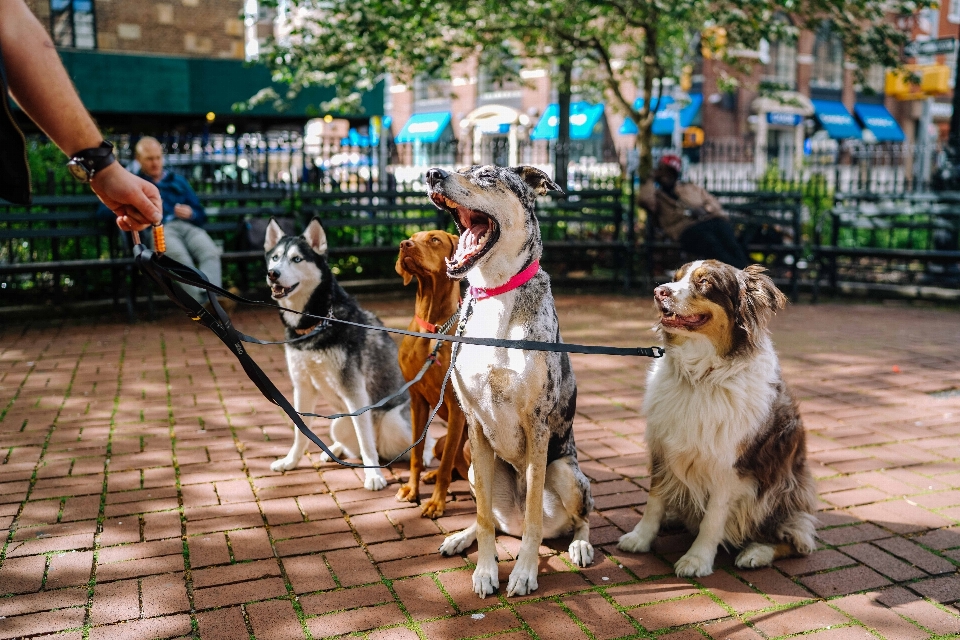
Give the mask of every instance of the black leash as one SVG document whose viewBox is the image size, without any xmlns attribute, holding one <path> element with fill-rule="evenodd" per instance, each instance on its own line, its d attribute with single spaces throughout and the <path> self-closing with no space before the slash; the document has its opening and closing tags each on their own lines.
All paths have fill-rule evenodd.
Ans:
<svg viewBox="0 0 960 640">
<path fill-rule="evenodd" d="M 265 344 L 279 344 L 283 342 L 266 342 L 251 338 L 236 330 L 213 294 L 219 288 L 211 284 L 202 273 L 138 244 L 134 247 L 135 261 L 141 271 L 157 283 L 170 299 L 192 319 L 207 327 L 234 353 L 247 375 L 265 397 L 284 411 L 300 431 L 334 461 L 344 466 L 354 468 L 386 468 L 401 458 L 425 438 L 429 427 L 443 403 L 445 391 L 456 357 L 456 349 L 452 353 L 450 366 L 443 380 L 438 401 L 432 410 L 421 437 L 408 448 L 383 465 L 369 465 L 347 462 L 335 455 L 329 448 L 303 421 L 302 416 L 327 418 L 352 417 L 383 405 L 403 393 L 423 376 L 427 370 L 437 362 L 436 355 L 441 345 L 439 341 L 416 377 L 395 393 L 370 406 L 364 407 L 352 413 L 337 414 L 330 416 L 298 412 L 259 367 L 243 346 L 244 341 Z M 207 290 L 213 313 L 209 312 L 182 288 L 173 285 L 171 270 L 189 270 L 196 274 L 197 282 L 204 283 L 199 287 Z M 448 330 L 456 315 L 444 325 Z M 465 325 L 461 321 L 458 332 L 462 331 Z M 434 339 L 439 336 L 432 334 L 424 334 Z M 286 342 L 301 341 L 297 338 Z M 303 338 L 316 334 L 312 332 Z"/>
<path fill-rule="evenodd" d="M 192 319 L 209 328 L 236 356 L 247 375 L 265 397 L 284 411 L 302 433 L 333 461 L 350 468 L 385 468 L 397 461 L 422 441 L 444 401 L 445 390 L 454 367 L 460 344 L 466 344 L 540 351 L 629 356 L 663 357 L 664 349 L 660 347 L 643 347 L 623 348 L 521 340 L 507 340 L 488 338 L 469 338 L 461 336 L 473 309 L 473 298 L 469 299 L 465 309 L 452 317 L 435 333 L 423 333 L 362 324 L 333 317 L 332 312 L 325 317 L 284 309 L 274 305 L 241 297 L 212 284 L 202 272 L 145 247 L 138 242 L 134 248 L 135 261 L 140 270 L 158 284 L 168 297 Z M 310 413 L 298 413 L 242 346 L 243 342 L 268 345 L 296 343 L 310 339 L 327 328 L 331 322 L 414 337 L 437 340 L 434 349 L 416 376 L 393 394 L 373 404 L 349 413 L 341 413 L 328 416 Z M 353 417 L 382 406 L 404 393 L 421 378 L 434 363 L 442 340 L 455 343 L 451 353 L 451 363 L 443 379 L 437 404 L 433 408 L 420 438 L 404 451 L 383 465 L 364 465 L 341 460 L 303 421 L 302 417 L 319 417 L 329 419 Z M 281 341 L 263 341 L 238 331 L 218 302 L 217 296 L 256 306 L 262 306 L 321 320 L 308 335 Z M 197 287 L 206 291 L 213 313 L 209 312 L 182 288 L 172 285 L 174 281 Z M 459 315 L 460 319 L 455 335 L 444 335 Z"/>
<path fill-rule="evenodd" d="M 157 259 L 148 258 L 151 268 L 157 273 L 161 273 L 176 281 L 203 289 L 229 299 L 249 305 L 265 307 L 280 311 L 296 314 L 326 322 L 334 322 L 370 330 L 374 330 L 414 337 L 432 339 L 465 344 L 538 351 L 624 356 L 637 356 L 658 358 L 664 356 L 664 349 L 660 347 L 622 347 L 596 346 L 526 340 L 509 340 L 493 338 L 480 338 L 431 334 L 379 326 L 373 326 L 328 316 L 322 317 L 307 313 L 281 308 L 276 305 L 248 299 L 234 294 L 212 284 L 198 271 L 163 255 L 154 253 L 145 248 L 141 251 L 152 253 Z M 302 340 L 298 338 L 289 341 L 263 342 L 238 332 L 242 341 L 264 344 L 279 344 Z M 137 255 L 137 264 L 142 264 Z"/>
</svg>

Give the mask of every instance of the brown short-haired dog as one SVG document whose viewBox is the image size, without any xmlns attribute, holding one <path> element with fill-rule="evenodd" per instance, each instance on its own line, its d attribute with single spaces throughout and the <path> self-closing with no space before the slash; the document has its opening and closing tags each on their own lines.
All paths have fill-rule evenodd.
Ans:
<svg viewBox="0 0 960 640">
<path fill-rule="evenodd" d="M 444 323 L 457 311 L 460 297 L 460 284 L 447 276 L 446 259 L 453 257 L 459 238 L 444 231 L 434 230 L 417 233 L 401 243 L 396 270 L 407 286 L 415 275 L 418 282 L 415 316 L 408 327 L 410 331 L 431 332 Z M 448 428 L 438 470 L 424 475 L 424 482 L 437 481 L 432 497 L 421 506 L 423 516 L 436 518 L 443 514 L 447 492 L 454 467 L 466 479 L 468 464 L 463 457 L 463 444 L 466 438 L 465 420 L 452 385 L 448 383 L 438 415 L 447 422 Z M 441 384 L 451 359 L 451 342 L 442 345 L 438 353 L 438 365 L 430 368 L 419 382 L 410 388 L 413 441 L 419 440 L 432 409 L 438 401 Z M 408 381 L 417 374 L 434 347 L 434 340 L 405 336 L 400 346 L 399 360 L 402 373 Z M 420 475 L 423 470 L 424 442 L 420 442 L 411 453 L 409 481 L 399 488 L 396 498 L 401 501 L 418 501 Z"/>
</svg>

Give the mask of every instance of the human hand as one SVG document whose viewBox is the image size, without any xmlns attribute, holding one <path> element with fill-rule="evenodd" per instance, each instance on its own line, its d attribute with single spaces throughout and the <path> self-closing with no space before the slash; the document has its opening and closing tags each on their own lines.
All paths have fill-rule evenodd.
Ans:
<svg viewBox="0 0 960 640">
<path fill-rule="evenodd" d="M 701 207 L 694 207 L 689 210 L 689 215 L 695 220 L 699 220 L 704 218 L 708 216 L 708 213 L 705 208 Z"/>
<path fill-rule="evenodd" d="M 189 205 L 183 204 L 176 204 L 174 207 L 174 213 L 176 217 L 185 220 L 189 220 L 193 218 L 193 209 Z"/>
<path fill-rule="evenodd" d="M 132 174 L 119 164 L 115 162 L 96 173 L 90 184 L 94 192 L 108 208 L 116 214 L 118 227 L 124 231 L 143 230 L 162 221 L 162 210 L 160 194 L 155 185 Z"/>
</svg>

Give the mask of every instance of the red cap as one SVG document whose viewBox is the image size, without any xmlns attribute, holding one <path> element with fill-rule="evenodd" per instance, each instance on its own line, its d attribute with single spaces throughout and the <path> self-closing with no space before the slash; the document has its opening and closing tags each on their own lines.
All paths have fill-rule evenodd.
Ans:
<svg viewBox="0 0 960 640">
<path fill-rule="evenodd" d="M 668 154 L 661 157 L 659 161 L 659 166 L 665 166 L 674 169 L 678 174 L 682 172 L 683 162 L 679 156 L 671 154 Z"/>
</svg>

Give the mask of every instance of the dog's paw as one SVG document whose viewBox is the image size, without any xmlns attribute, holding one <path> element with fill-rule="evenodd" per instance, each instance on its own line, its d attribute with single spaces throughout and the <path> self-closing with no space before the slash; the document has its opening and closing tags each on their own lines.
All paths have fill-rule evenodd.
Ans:
<svg viewBox="0 0 960 640">
<path fill-rule="evenodd" d="M 381 490 L 387 486 L 387 480 L 378 472 L 368 474 L 365 478 L 364 485 L 366 489 L 373 491 L 377 491 Z"/>
<path fill-rule="evenodd" d="M 481 599 L 493 594 L 497 591 L 499 587 L 498 568 L 495 562 L 492 567 L 484 569 L 478 566 L 473 573 L 473 583 L 474 591 L 478 594 Z"/>
<path fill-rule="evenodd" d="M 343 456 L 344 451 L 344 447 L 338 442 L 333 442 L 329 447 L 330 451 L 338 458 Z M 334 459 L 326 452 L 322 452 L 319 457 L 321 462 L 330 462 Z"/>
<path fill-rule="evenodd" d="M 288 456 L 272 462 L 270 466 L 272 471 L 279 472 L 288 471 L 294 469 L 298 464 L 301 458 L 292 458 Z"/>
<path fill-rule="evenodd" d="M 678 577 L 701 577 L 709 575 L 713 573 L 713 558 L 702 558 L 692 553 L 688 552 L 675 563 L 675 572 Z"/>
<path fill-rule="evenodd" d="M 445 556 L 451 556 L 459 554 L 472 545 L 475 539 L 475 534 L 470 528 L 446 537 L 439 549 L 440 553 Z"/>
<path fill-rule="evenodd" d="M 735 560 L 736 566 L 742 568 L 756 568 L 769 566 L 773 562 L 775 555 L 775 550 L 773 546 L 759 543 L 751 543 L 739 553 Z"/>
<path fill-rule="evenodd" d="M 421 508 L 421 513 L 422 517 L 435 518 L 441 517 L 443 515 L 445 508 L 445 499 L 436 497 L 432 497 L 424 503 Z"/>
<path fill-rule="evenodd" d="M 418 494 L 417 487 L 411 485 L 408 483 L 401 485 L 396 495 L 396 500 L 403 502 L 413 502 L 417 500 Z"/>
<path fill-rule="evenodd" d="M 524 596 L 538 589 L 537 572 L 537 568 L 536 564 L 531 568 L 524 566 L 518 561 L 517 565 L 511 573 L 508 581 L 507 592 L 507 597 L 518 596 Z"/>
<path fill-rule="evenodd" d="M 618 542 L 618 548 L 624 551 L 635 553 L 646 553 L 650 551 L 652 543 L 655 538 L 655 533 L 654 536 L 645 535 L 634 530 L 621 536 Z"/>
<path fill-rule="evenodd" d="M 426 472 L 422 477 L 422 481 L 426 484 L 432 484 L 436 483 L 438 473 L 437 469 Z"/>
<path fill-rule="evenodd" d="M 589 566 L 593 562 L 594 556 L 594 550 L 591 544 L 585 540 L 573 540 L 568 548 L 568 552 L 570 559 L 576 566 L 583 567 Z"/>
</svg>

